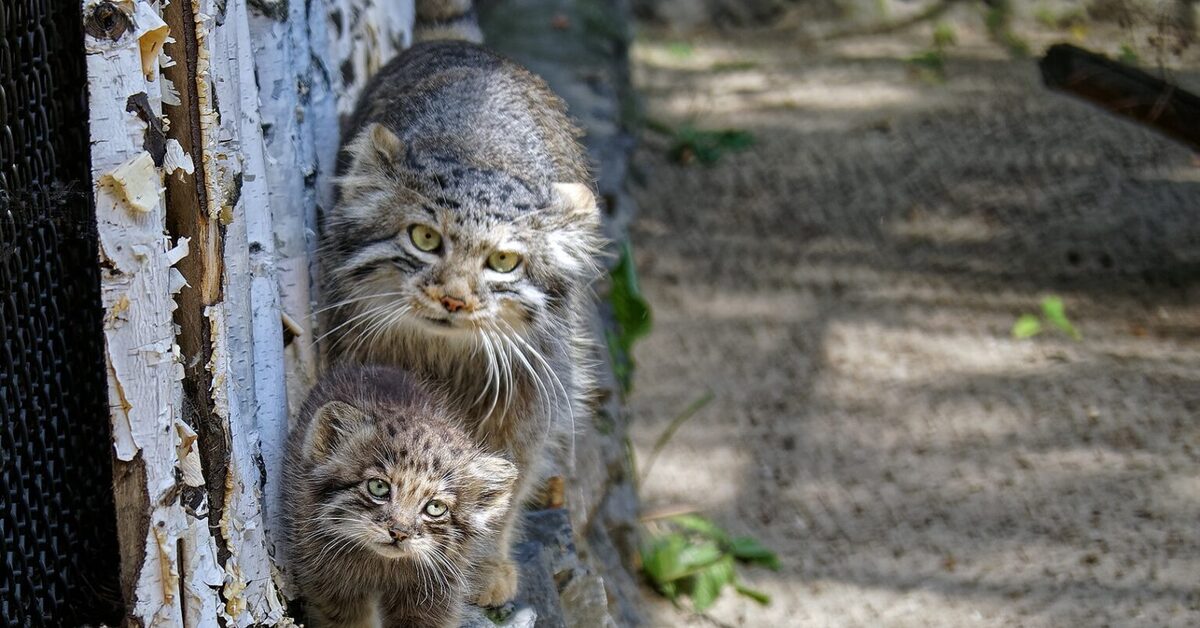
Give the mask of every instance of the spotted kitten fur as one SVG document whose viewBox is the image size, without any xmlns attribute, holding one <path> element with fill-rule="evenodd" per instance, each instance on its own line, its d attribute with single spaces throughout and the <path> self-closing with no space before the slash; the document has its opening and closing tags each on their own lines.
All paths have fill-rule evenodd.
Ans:
<svg viewBox="0 0 1200 628">
<path fill-rule="evenodd" d="M 464 601 L 476 594 L 475 564 L 495 545 L 497 529 L 509 507 L 517 469 L 504 458 L 486 454 L 453 424 L 446 402 L 425 390 L 411 375 L 388 367 L 336 368 L 314 387 L 289 437 L 285 471 L 284 504 L 285 536 L 293 572 L 313 626 L 368 627 L 458 628 Z"/>
<path fill-rule="evenodd" d="M 364 90 L 347 132 L 338 202 L 324 221 L 320 261 L 324 285 L 327 355 L 332 361 L 399 365 L 439 385 L 477 443 L 510 456 L 520 470 L 514 497 L 520 505 L 544 475 L 550 444 L 570 443 L 573 424 L 586 416 L 582 399 L 590 384 L 584 358 L 590 347 L 583 316 L 590 282 L 596 273 L 599 217 L 576 127 L 568 120 L 563 103 L 540 78 L 501 56 L 471 43 L 446 41 L 417 44 L 380 70 Z M 515 536 L 513 508 L 501 533 L 500 550 L 480 566 L 491 582 L 474 601 L 487 607 L 509 601 L 517 587 L 517 572 L 507 553 Z"/>
</svg>

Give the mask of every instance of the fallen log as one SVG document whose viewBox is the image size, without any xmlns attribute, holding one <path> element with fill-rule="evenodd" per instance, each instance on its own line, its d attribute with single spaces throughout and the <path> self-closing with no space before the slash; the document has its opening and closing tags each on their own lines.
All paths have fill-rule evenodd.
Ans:
<svg viewBox="0 0 1200 628">
<path fill-rule="evenodd" d="M 1188 146 L 1195 151 L 1200 151 L 1200 97 L 1177 86 L 1136 68 L 1069 44 L 1057 44 L 1050 47 L 1039 63 L 1044 83 L 1048 88 L 1065 92 L 1119 115 L 1136 121 Z"/>
</svg>

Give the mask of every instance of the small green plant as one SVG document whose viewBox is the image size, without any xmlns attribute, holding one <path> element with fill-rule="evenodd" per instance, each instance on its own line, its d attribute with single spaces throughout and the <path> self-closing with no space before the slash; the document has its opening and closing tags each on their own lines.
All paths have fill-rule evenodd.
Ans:
<svg viewBox="0 0 1200 628">
<path fill-rule="evenodd" d="M 1042 25 L 1049 28 L 1058 28 L 1058 14 L 1052 9 L 1044 4 L 1035 9 L 1034 16 L 1036 21 Z"/>
<path fill-rule="evenodd" d="M 910 56 L 907 60 L 911 72 L 919 78 L 931 83 L 939 83 L 944 82 L 946 77 L 945 64 L 945 49 L 957 44 L 957 36 L 952 26 L 944 22 L 939 22 L 934 28 L 932 35 L 932 48 Z"/>
<path fill-rule="evenodd" d="M 985 14 L 985 24 L 988 32 L 992 39 L 1006 48 L 1011 56 L 1020 58 L 1029 56 L 1030 52 L 1028 44 L 1013 32 L 1011 24 L 1013 16 L 1013 11 L 1010 0 L 997 0 L 988 4 Z"/>
<path fill-rule="evenodd" d="M 935 26 L 932 35 L 933 45 L 935 49 L 942 50 L 946 48 L 957 44 L 957 35 L 951 24 L 944 22 L 938 22 Z"/>
<path fill-rule="evenodd" d="M 752 537 L 734 537 L 704 517 L 692 514 L 674 516 L 666 521 L 665 530 L 652 537 L 641 552 L 643 572 L 656 590 L 677 605 L 681 596 L 689 597 L 694 610 L 701 613 L 711 607 L 726 586 L 732 586 L 736 592 L 764 605 L 771 603 L 767 594 L 744 585 L 737 577 L 737 564 L 758 565 L 774 570 L 780 570 L 780 563 L 776 554 Z"/>
<path fill-rule="evenodd" d="M 641 470 L 641 478 L 643 482 L 648 476 L 659 455 L 676 432 L 682 425 L 692 418 L 715 398 L 714 393 L 710 390 L 694 401 L 671 421 L 656 440 Z"/>
<path fill-rule="evenodd" d="M 747 131 L 735 129 L 711 130 L 700 129 L 689 123 L 677 128 L 658 121 L 647 120 L 645 128 L 671 138 L 668 156 L 678 163 L 686 165 L 696 162 L 706 165 L 714 165 L 725 153 L 747 149 L 755 143 L 755 137 Z"/>
<path fill-rule="evenodd" d="M 1119 48 L 1118 61 L 1130 65 L 1139 65 L 1139 56 L 1129 43 L 1122 43 Z"/>
<path fill-rule="evenodd" d="M 1063 300 L 1056 296 L 1047 296 L 1041 302 L 1041 316 L 1027 313 L 1020 316 L 1014 324 L 1011 332 L 1013 337 L 1017 339 L 1025 339 L 1033 337 L 1045 331 L 1047 324 L 1065 333 L 1077 341 L 1082 339 L 1082 335 L 1067 317 Z"/>
<path fill-rule="evenodd" d="M 1077 7 L 1056 11 L 1048 6 L 1043 5 L 1035 10 L 1034 15 L 1035 20 L 1045 27 L 1057 30 L 1072 30 L 1086 26 L 1087 14 L 1085 9 Z"/>
<path fill-rule="evenodd" d="M 935 83 L 944 82 L 946 77 L 945 68 L 945 56 L 941 49 L 934 49 L 921 52 L 910 57 L 906 60 L 911 70 L 916 76 L 928 82 Z"/>
<path fill-rule="evenodd" d="M 622 244 L 618 264 L 611 270 L 609 299 L 617 329 L 607 332 L 607 341 L 613 361 L 614 371 L 623 389 L 627 394 L 631 390 L 634 365 L 632 354 L 633 344 L 651 330 L 652 319 L 649 305 L 641 293 L 630 244 L 628 240 Z"/>
<path fill-rule="evenodd" d="M 694 52 L 694 47 L 688 42 L 677 41 L 666 44 L 666 51 L 672 56 L 678 59 L 686 59 L 692 56 Z"/>
<path fill-rule="evenodd" d="M 756 68 L 760 65 L 757 62 L 748 60 L 736 60 L 714 63 L 711 67 L 711 71 L 716 72 L 733 72 L 751 70 Z"/>
</svg>

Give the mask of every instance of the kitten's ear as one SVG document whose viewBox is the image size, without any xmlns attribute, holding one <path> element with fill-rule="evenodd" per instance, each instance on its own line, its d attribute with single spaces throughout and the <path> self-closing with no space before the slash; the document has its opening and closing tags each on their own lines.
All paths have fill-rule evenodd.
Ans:
<svg viewBox="0 0 1200 628">
<path fill-rule="evenodd" d="M 582 183 L 572 183 L 559 182 L 551 184 L 557 206 L 574 222 L 599 223 L 599 209 L 595 198 L 590 187 Z"/>
<path fill-rule="evenodd" d="M 372 123 L 360 133 L 358 137 L 348 145 L 347 150 L 351 157 L 351 173 L 377 172 L 391 170 L 399 159 L 404 149 L 403 143 L 395 133 L 381 123 Z"/>
<path fill-rule="evenodd" d="M 305 451 L 315 458 L 326 457 L 331 454 L 341 441 L 369 422 L 368 417 L 361 411 L 350 404 L 339 401 L 331 401 L 317 409 L 310 424 L 305 441 Z"/>
<path fill-rule="evenodd" d="M 513 491 L 518 474 L 516 466 L 505 458 L 489 455 L 481 455 L 472 460 L 466 468 L 474 481 L 473 497 L 475 502 L 473 510 L 473 519 L 476 526 L 482 529 L 495 529 L 511 505 Z"/>
</svg>

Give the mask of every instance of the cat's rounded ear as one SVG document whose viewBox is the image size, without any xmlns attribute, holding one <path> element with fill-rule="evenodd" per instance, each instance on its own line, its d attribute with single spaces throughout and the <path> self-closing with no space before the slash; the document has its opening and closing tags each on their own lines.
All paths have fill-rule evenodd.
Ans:
<svg viewBox="0 0 1200 628">
<path fill-rule="evenodd" d="M 573 183 L 557 182 L 552 184 L 556 204 L 571 220 L 588 223 L 599 223 L 599 210 L 594 194 L 588 185 L 581 183 Z"/>
<path fill-rule="evenodd" d="M 472 478 L 474 488 L 472 496 L 476 506 L 472 509 L 475 526 L 484 529 L 490 529 L 496 527 L 510 507 L 514 488 L 518 473 L 516 466 L 511 462 L 501 457 L 489 455 L 481 455 L 473 459 L 467 466 L 467 470 Z"/>
<path fill-rule="evenodd" d="M 339 444 L 355 432 L 369 423 L 369 419 L 362 411 L 347 403 L 339 401 L 330 401 L 316 410 L 305 437 L 305 451 L 314 457 L 325 457 L 331 454 Z"/>
<path fill-rule="evenodd" d="M 346 147 L 351 159 L 351 173 L 362 173 L 366 171 L 387 171 L 393 169 L 400 157 L 404 149 L 402 142 L 394 132 L 382 123 L 372 123 L 361 132 L 358 137 Z"/>
</svg>

